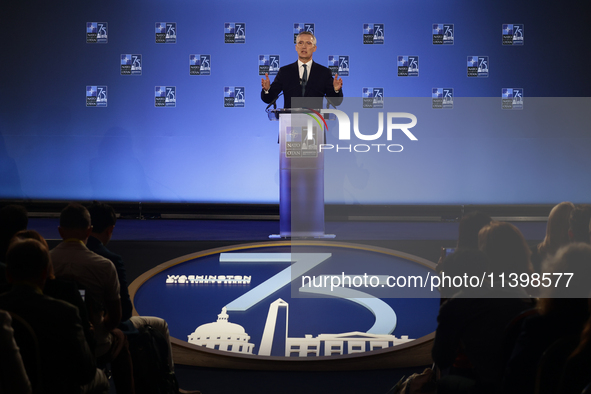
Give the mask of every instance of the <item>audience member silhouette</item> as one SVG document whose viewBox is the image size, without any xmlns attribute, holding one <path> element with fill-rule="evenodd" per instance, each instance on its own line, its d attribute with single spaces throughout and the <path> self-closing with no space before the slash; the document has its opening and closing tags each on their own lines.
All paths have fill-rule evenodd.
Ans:
<svg viewBox="0 0 591 394">
<path fill-rule="evenodd" d="M 80 204 L 72 203 L 63 209 L 60 215 L 59 233 L 63 241 L 50 251 L 56 277 L 75 281 L 85 290 L 87 306 L 91 323 L 94 328 L 94 336 L 96 341 L 95 356 L 110 360 L 116 387 L 118 393 L 134 392 L 133 372 L 126 338 L 118 327 L 121 317 L 121 306 L 119 292 L 119 283 L 116 270 L 111 261 L 90 251 L 85 245 L 92 230 L 89 211 Z"/>
<path fill-rule="evenodd" d="M 487 269 L 489 265 L 488 257 L 483 252 L 476 249 L 457 249 L 454 253 L 447 258 L 444 263 L 445 267 L 440 273 L 441 284 L 439 288 L 442 304 L 448 299 L 452 297 L 459 292 L 470 288 L 469 283 L 462 282 L 461 286 L 455 286 L 450 278 L 467 275 L 467 277 L 477 276 L 480 278 Z M 453 256 L 453 260 L 449 258 Z"/>
<path fill-rule="evenodd" d="M 80 290 L 76 282 L 69 280 L 55 278 L 53 264 L 50 260 L 48 276 L 43 291 L 45 295 L 70 303 L 78 308 L 79 313 L 87 341 L 94 355 L 95 345 L 94 335 L 91 329 L 88 313 L 83 299 L 81 295 Z M 23 230 L 18 232 L 14 235 L 13 240 L 35 239 L 44 245 L 49 252 L 47 241 L 35 230 Z"/>
<path fill-rule="evenodd" d="M 26 229 L 28 224 L 28 215 L 27 211 L 24 207 L 17 205 L 7 205 L 0 209 L 0 293 L 6 284 L 6 277 L 5 273 L 6 267 L 4 263 L 6 253 L 9 244 L 12 238 L 18 231 Z"/>
<path fill-rule="evenodd" d="M 581 394 L 585 388 L 591 383 L 591 315 L 585 325 L 582 331 L 578 345 L 566 361 L 561 379 L 557 388 L 557 392 L 561 394 Z M 589 308 L 591 311 L 591 298 L 590 296 Z"/>
<path fill-rule="evenodd" d="M 449 276 L 463 275 L 469 269 L 470 259 L 473 257 L 477 259 L 482 256 L 478 254 L 468 254 L 458 253 L 467 250 L 478 250 L 478 234 L 481 229 L 492 221 L 491 217 L 484 213 L 477 211 L 466 213 L 459 222 L 459 233 L 455 252 L 446 256 L 445 248 L 442 248 L 440 258 L 436 268 L 439 273 L 443 272 Z M 441 298 L 442 302 L 460 290 L 452 286 L 446 288 L 444 283 L 440 288 Z M 461 255 L 461 261 L 457 261 Z M 476 260 L 474 264 L 479 264 Z"/>
<path fill-rule="evenodd" d="M 454 377 L 460 375 L 462 384 L 467 383 L 475 393 L 496 393 L 504 370 L 503 351 L 504 333 L 508 323 L 523 311 L 533 306 L 533 301 L 522 288 L 502 288 L 488 284 L 482 288 L 464 289 L 442 304 L 439 312 L 438 323 L 432 354 L 434 362 L 444 371 L 449 371 L 450 378 L 441 380 L 442 391 L 449 392 L 449 385 L 454 384 Z M 529 259 L 529 249 L 523 236 L 515 226 L 502 222 L 494 222 L 479 231 L 479 247 L 488 257 L 488 265 L 486 272 L 496 274 L 514 272 L 518 273 L 531 272 L 531 265 Z M 453 364 L 460 350 L 464 352 L 472 368 L 468 370 L 459 370 L 454 368 Z"/>
<path fill-rule="evenodd" d="M 113 263 L 116 269 L 119 282 L 122 314 L 121 320 L 124 321 L 131 319 L 133 308 L 132 303 L 129 295 L 126 271 L 122 257 L 114 253 L 107 249 L 107 245 L 110 241 L 116 224 L 116 214 L 114 210 L 111 206 L 94 201 L 91 205 L 87 207 L 91 217 L 92 230 L 89 237 L 86 245 L 88 249 L 101 256 L 105 257 Z"/>
<path fill-rule="evenodd" d="M 583 243 L 573 243 L 562 248 L 548 261 L 544 264 L 546 273 L 552 278 L 552 285 L 544 288 L 544 292 L 538 302 L 537 308 L 540 314 L 525 319 L 511 356 L 507 364 L 503 384 L 503 392 L 521 394 L 533 393 L 538 372 L 538 366 L 543 354 L 550 346 L 561 338 L 566 339 L 570 343 L 576 344 L 585 323 L 589 319 L 588 297 L 591 287 L 589 280 L 591 269 L 591 246 Z M 557 386 L 562 370 L 545 371 L 545 384 L 544 392 L 556 392 L 552 385 Z M 557 276 L 553 274 L 560 274 L 562 282 L 555 283 Z M 574 274 L 570 279 L 565 275 L 561 275 L 568 272 Z M 567 280 L 570 280 L 569 286 L 565 287 Z M 553 360 L 558 363 L 565 360 Z"/>
<path fill-rule="evenodd" d="M 549 215 L 546 230 L 546 234 L 544 240 L 536 247 L 532 248 L 532 253 L 531 260 L 534 271 L 539 273 L 542 271 L 541 264 L 545 259 L 554 255 L 560 247 L 567 245 L 570 241 L 568 232 L 569 228 L 569 221 L 570 215 L 575 206 L 570 202 L 561 202 L 552 209 Z"/>
<path fill-rule="evenodd" d="M 590 234 L 589 229 L 589 224 L 591 220 L 591 208 L 588 204 L 575 207 L 571 212 L 569 220 L 569 228 L 568 232 L 569 238 L 571 242 L 581 242 L 591 244 Z"/>
<path fill-rule="evenodd" d="M 525 239 L 519 229 L 511 223 L 505 222 L 493 222 L 479 231 L 479 249 L 483 251 L 489 258 L 490 265 L 489 272 L 500 273 L 504 272 L 506 276 L 512 273 L 520 274 L 525 273 L 530 274 L 534 272 L 530 260 L 531 252 Z M 497 274 L 494 279 L 498 281 L 502 279 L 500 279 Z M 518 291 L 521 288 L 517 287 Z"/>
<path fill-rule="evenodd" d="M 23 206 L 17 205 L 5 205 L 0 211 L 0 261 L 4 261 L 5 255 L 12 237 L 19 231 L 26 229 L 28 224 L 28 212 Z"/>
<path fill-rule="evenodd" d="M 33 329 L 37 337 L 42 365 L 41 374 L 41 383 L 45 393 L 81 393 L 81 386 L 91 382 L 103 373 L 97 370 L 94 358 L 84 336 L 77 308 L 65 302 L 44 295 L 42 291 L 49 272 L 50 257 L 46 247 L 35 239 L 16 240 L 9 248 L 6 255 L 7 277 L 12 286 L 10 291 L 0 295 L 0 308 L 15 313 L 26 321 Z M 108 389 L 108 385 L 97 389 L 101 392 Z M 22 347 L 28 344 L 18 343 Z"/>
<path fill-rule="evenodd" d="M 10 314 L 4 310 L 0 310 L 0 393 L 17 393 L 28 394 L 32 393 L 32 387 L 30 382 L 17 344 L 14 337 L 14 331 L 12 327 L 12 319 Z"/>
</svg>

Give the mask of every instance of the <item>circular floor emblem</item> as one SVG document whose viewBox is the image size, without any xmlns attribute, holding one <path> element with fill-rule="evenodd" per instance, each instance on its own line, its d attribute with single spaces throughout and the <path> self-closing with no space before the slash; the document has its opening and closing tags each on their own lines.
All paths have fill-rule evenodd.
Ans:
<svg viewBox="0 0 591 394">
<path fill-rule="evenodd" d="M 276 242 L 232 246 L 183 256 L 161 265 L 134 281 L 134 305 L 139 315 L 156 315 L 167 320 L 173 337 L 197 346 L 222 352 L 228 355 L 246 355 L 308 358 L 312 357 L 368 354 L 379 349 L 390 349 L 428 335 L 435 330 L 439 299 L 410 292 L 420 298 L 408 298 L 408 293 L 400 293 L 401 287 L 412 288 L 408 278 L 433 275 L 434 264 L 418 257 L 391 250 L 355 244 L 311 242 Z M 415 283 L 413 291 L 423 292 L 428 291 Z"/>
</svg>

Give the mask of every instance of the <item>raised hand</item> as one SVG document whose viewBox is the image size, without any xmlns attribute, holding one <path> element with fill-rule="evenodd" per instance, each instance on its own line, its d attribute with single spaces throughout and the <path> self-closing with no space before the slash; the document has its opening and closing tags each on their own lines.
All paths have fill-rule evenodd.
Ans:
<svg viewBox="0 0 591 394">
<path fill-rule="evenodd" d="M 338 74 L 335 74 L 335 76 L 333 79 L 333 86 L 335 91 L 340 91 L 342 88 L 343 83 L 342 79 L 338 77 Z"/>
<path fill-rule="evenodd" d="M 262 86 L 263 90 L 264 90 L 268 91 L 270 88 L 270 80 L 268 76 L 268 73 L 265 73 L 265 78 L 262 78 L 261 81 Z"/>
</svg>

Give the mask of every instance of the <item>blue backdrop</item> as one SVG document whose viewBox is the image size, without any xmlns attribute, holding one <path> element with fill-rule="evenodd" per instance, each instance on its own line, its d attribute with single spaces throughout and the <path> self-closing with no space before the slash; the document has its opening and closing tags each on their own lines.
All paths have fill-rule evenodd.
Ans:
<svg viewBox="0 0 591 394">
<path fill-rule="evenodd" d="M 591 194 L 588 170 L 591 164 L 591 139 L 587 97 L 591 85 L 588 67 L 591 56 L 586 40 L 591 15 L 581 2 L 475 1 L 297 1 L 143 1 L 109 2 L 63 1 L 58 3 L 35 1 L 2 4 L 2 95 L 0 99 L 0 198 L 63 199 L 92 199 L 136 201 L 278 203 L 277 123 L 268 122 L 260 97 L 259 55 L 280 55 L 281 66 L 297 60 L 293 44 L 294 23 L 314 23 L 319 46 L 313 60 L 328 66 L 328 55 L 349 56 L 350 74 L 343 77 L 345 97 L 361 97 L 363 87 L 383 87 L 385 97 L 431 97 L 432 87 L 453 88 L 455 98 L 495 98 L 491 105 L 501 114 L 501 88 L 524 88 L 524 109 L 510 114 L 507 124 L 495 124 L 486 119 L 462 120 L 459 100 L 451 110 L 431 110 L 419 120 L 416 143 L 386 162 L 393 170 L 367 176 L 358 157 L 338 188 L 327 187 L 327 203 L 447 204 L 452 203 L 550 203 L 565 200 L 584 202 Z M 467 78 L 466 56 L 489 56 L 489 78 Z M 502 46 L 501 26 L 505 24 L 524 24 L 524 46 Z M 432 24 L 454 23 L 454 45 L 432 45 Z M 419 55 L 419 77 L 397 77 L 397 56 Z M 363 23 L 384 23 L 385 40 L 383 45 L 363 44 Z M 189 57 L 192 53 L 211 55 L 211 75 L 189 75 Z M 121 54 L 141 54 L 143 63 L 140 76 L 120 75 Z M 108 43 L 86 43 L 87 22 L 108 22 Z M 155 86 L 176 86 L 176 107 L 155 108 Z M 155 23 L 176 22 L 177 42 L 172 44 L 155 43 Z M 107 86 L 107 107 L 86 107 L 86 86 Z M 245 23 L 245 44 L 224 43 L 224 23 Z M 244 108 L 224 108 L 224 87 L 245 87 Z M 429 112 L 446 111 L 436 135 L 419 126 L 429 124 Z M 536 111 L 528 111 L 528 98 L 552 98 Z M 567 110 L 556 111 L 554 98 L 572 97 Z"/>
</svg>

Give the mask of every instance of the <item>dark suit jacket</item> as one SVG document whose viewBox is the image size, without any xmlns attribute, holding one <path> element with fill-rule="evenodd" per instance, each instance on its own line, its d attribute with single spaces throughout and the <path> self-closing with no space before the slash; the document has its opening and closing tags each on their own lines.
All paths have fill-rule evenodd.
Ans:
<svg viewBox="0 0 591 394">
<path fill-rule="evenodd" d="M 27 285 L 14 285 L 10 291 L 0 295 L 0 308 L 15 313 L 25 320 L 33 329 L 38 339 L 42 366 L 42 385 L 45 393 L 80 393 L 80 385 L 88 383 L 95 377 L 96 369 L 95 361 L 84 336 L 77 308 L 65 302 L 49 297 L 37 292 L 34 288 Z M 19 347 L 25 347 L 29 344 L 17 343 Z"/>
<path fill-rule="evenodd" d="M 97 254 L 110 260 L 114 265 L 116 269 L 120 286 L 120 296 L 122 312 L 121 321 L 126 321 L 132 316 L 133 306 L 129 294 L 125 267 L 121 256 L 112 252 L 103 245 L 100 240 L 90 235 L 86 245 L 88 249 Z"/>
<path fill-rule="evenodd" d="M 298 61 L 280 68 L 280 69 L 269 89 L 269 93 L 265 94 L 264 90 L 261 91 L 261 98 L 265 103 L 270 104 L 283 90 L 284 94 L 284 108 L 292 108 L 291 101 L 292 97 L 302 97 L 302 86 L 301 88 L 298 66 Z M 313 62 L 310 71 L 310 76 L 306 85 L 305 97 L 315 98 L 326 97 L 332 97 L 331 102 L 335 105 L 341 105 L 343 94 L 342 88 L 337 94 L 334 90 L 332 74 L 328 68 Z M 318 109 L 322 108 L 322 100 L 312 100 L 308 108 Z"/>
</svg>

